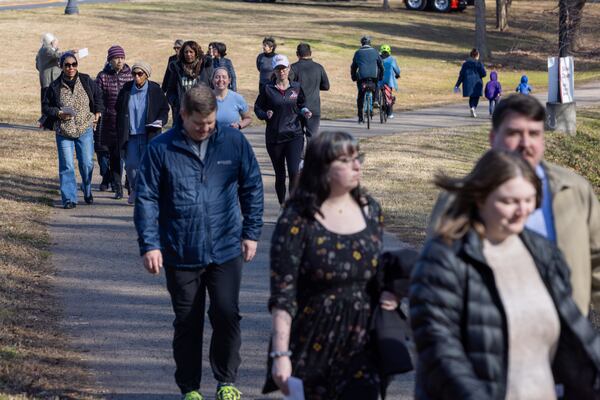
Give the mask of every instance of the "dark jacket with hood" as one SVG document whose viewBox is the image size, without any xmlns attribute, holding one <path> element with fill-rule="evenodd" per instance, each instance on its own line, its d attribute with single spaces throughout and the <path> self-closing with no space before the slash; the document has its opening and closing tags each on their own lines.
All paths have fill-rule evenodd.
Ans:
<svg viewBox="0 0 600 400">
<path fill-rule="evenodd" d="M 483 65 L 480 61 L 471 58 L 463 63 L 455 87 L 459 87 L 462 83 L 462 89 L 463 97 L 480 97 L 483 93 L 483 83 L 482 79 L 487 74 Z"/>
<path fill-rule="evenodd" d="M 472 229 L 462 238 L 448 245 L 439 236 L 427 242 L 412 273 L 410 289 L 410 317 L 419 358 L 416 382 L 415 399 L 504 400 L 506 395 L 508 368 L 508 331 L 506 314 L 494 281 L 494 275 L 483 254 L 481 237 Z M 560 251 L 552 243 L 536 233 L 525 229 L 519 236 L 533 258 L 541 278 L 556 308 L 560 321 L 560 336 L 552 367 L 555 383 L 564 389 L 564 399 L 600 399 L 600 338 L 580 311 L 571 296 L 568 267 Z"/>
<path fill-rule="evenodd" d="M 157 120 L 161 120 L 164 127 L 168 121 L 169 105 L 165 96 L 161 88 L 157 83 L 148 80 L 145 84 L 149 84 L 148 88 L 146 106 L 146 119 L 145 124 L 150 124 Z M 117 130 L 119 147 L 124 148 L 129 139 L 130 129 L 129 106 L 129 101 L 131 96 L 131 92 L 134 82 L 132 81 L 125 84 L 118 96 L 116 105 L 117 113 Z M 146 133 L 149 141 L 162 132 L 160 128 L 150 128 L 146 127 Z"/>
<path fill-rule="evenodd" d="M 54 126 L 58 119 L 58 114 L 63 104 L 60 98 L 61 81 L 63 76 L 63 72 L 59 77 L 51 83 L 42 102 L 42 112 L 45 117 L 43 124 L 45 129 L 54 130 Z M 94 81 L 89 75 L 77 72 L 77 77 L 80 81 L 89 99 L 89 105 L 91 113 L 102 113 L 104 110 L 104 106 L 101 92 L 96 85 Z"/>
<path fill-rule="evenodd" d="M 486 99 L 491 100 L 497 99 L 501 96 L 502 92 L 502 88 L 500 83 L 498 80 L 496 71 L 492 71 L 490 74 L 490 81 L 487 82 L 485 88 L 485 95 Z"/>
<path fill-rule="evenodd" d="M 279 90 L 274 82 L 270 82 L 260 88 L 258 97 L 255 102 L 254 111 L 258 119 L 266 121 L 266 129 L 265 134 L 267 143 L 283 143 L 304 135 L 301 122 L 302 115 L 301 114 L 302 110 L 305 106 L 305 97 L 302 89 L 299 83 L 290 81 L 290 86 L 283 92 Z M 269 120 L 267 117 L 267 110 L 273 110 L 273 115 Z"/>
<path fill-rule="evenodd" d="M 118 94 L 125 84 L 133 80 L 132 71 L 126 63 L 119 72 L 114 70 L 110 63 L 106 63 L 105 68 L 97 75 L 96 84 L 102 93 L 103 101 L 105 108 L 104 112 L 94 135 L 94 142 L 96 151 L 109 151 L 109 146 L 117 145 L 117 112 L 116 105 Z"/>
<path fill-rule="evenodd" d="M 134 221 L 138 233 L 140 254 L 156 249 L 161 249 L 165 266 L 179 268 L 201 268 L 213 263 L 222 264 L 242 255 L 241 241 L 247 239 L 256 241 L 260 238 L 263 210 L 263 189 L 261 173 L 251 145 L 239 130 L 219 125 L 211 136 L 203 162 L 196 154 L 186 139 L 184 132 L 178 125 L 170 130 L 150 142 L 142 161 L 138 175 Z"/>
</svg>

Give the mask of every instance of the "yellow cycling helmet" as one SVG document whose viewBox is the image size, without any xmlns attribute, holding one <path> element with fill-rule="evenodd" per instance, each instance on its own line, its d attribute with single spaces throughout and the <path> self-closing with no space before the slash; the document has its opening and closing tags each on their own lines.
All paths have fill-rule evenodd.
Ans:
<svg viewBox="0 0 600 400">
<path fill-rule="evenodd" d="M 385 53 L 391 54 L 391 47 L 389 45 L 385 44 L 382 44 L 380 48 L 380 52 L 382 53 L 387 52 Z"/>
</svg>

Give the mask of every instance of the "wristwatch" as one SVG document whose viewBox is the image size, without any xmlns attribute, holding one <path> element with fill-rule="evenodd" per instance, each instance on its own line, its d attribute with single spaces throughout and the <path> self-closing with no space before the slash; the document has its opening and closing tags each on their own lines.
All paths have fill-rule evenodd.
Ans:
<svg viewBox="0 0 600 400">
<path fill-rule="evenodd" d="M 275 359 L 275 358 L 284 357 L 290 357 L 292 354 L 292 352 L 288 350 L 286 351 L 273 351 L 269 353 L 269 357 Z"/>
</svg>

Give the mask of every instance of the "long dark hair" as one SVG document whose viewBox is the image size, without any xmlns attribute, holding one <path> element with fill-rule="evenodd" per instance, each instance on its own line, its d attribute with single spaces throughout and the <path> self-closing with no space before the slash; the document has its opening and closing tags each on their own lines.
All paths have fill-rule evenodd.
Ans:
<svg viewBox="0 0 600 400">
<path fill-rule="evenodd" d="M 485 232 L 485 228 L 479 216 L 478 204 L 483 203 L 490 193 L 510 179 L 521 176 L 536 188 L 536 209 L 541 202 L 542 190 L 541 182 L 531 165 L 517 153 L 504 150 L 490 150 L 483 155 L 469 174 L 463 178 L 451 178 L 444 174 L 437 174 L 434 179 L 434 183 L 440 188 L 454 195 L 455 197 L 441 219 L 435 230 L 436 234 L 440 236 L 448 243 L 460 238 L 471 228 L 475 229 L 482 237 Z"/>
<path fill-rule="evenodd" d="M 183 44 L 178 54 L 178 60 L 182 68 L 186 74 L 193 78 L 198 77 L 203 66 L 201 60 L 203 60 L 204 54 L 202 50 L 200 45 L 195 41 L 190 40 L 183 43 Z M 184 52 L 187 47 L 191 48 L 195 53 L 196 56 L 194 62 L 191 64 L 186 63 L 185 58 Z"/>
<path fill-rule="evenodd" d="M 339 131 L 325 131 L 310 140 L 306 150 L 303 169 L 300 173 L 297 185 L 286 205 L 295 207 L 301 215 L 308 219 L 314 219 L 314 215 L 318 213 L 321 205 L 330 195 L 330 187 L 327 176 L 332 162 L 343 155 L 351 156 L 359 151 L 359 143 L 350 133 Z M 366 193 L 360 185 L 350 191 L 351 196 L 362 206 L 367 205 Z"/>
</svg>

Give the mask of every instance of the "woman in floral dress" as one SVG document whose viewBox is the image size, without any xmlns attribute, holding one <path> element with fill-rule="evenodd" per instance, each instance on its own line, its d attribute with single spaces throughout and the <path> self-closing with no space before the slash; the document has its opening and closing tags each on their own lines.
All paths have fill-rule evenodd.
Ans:
<svg viewBox="0 0 600 400">
<path fill-rule="evenodd" d="M 285 394 L 289 393 L 287 383 L 290 375 L 303 379 L 306 400 L 362 399 L 378 399 L 379 378 L 369 343 L 368 329 L 372 300 L 367 291 L 367 283 L 377 273 L 379 257 L 382 245 L 382 219 L 380 205 L 365 193 L 359 185 L 363 155 L 358 153 L 358 143 L 351 135 L 341 132 L 324 132 L 309 142 L 299 183 L 277 223 L 271 244 L 271 294 L 269 305 L 273 320 L 272 340 L 269 357 L 269 372 L 264 389 L 265 393 L 279 389 Z M 385 309 L 396 309 L 398 300 L 392 293 L 384 291 L 379 300 Z"/>
</svg>

